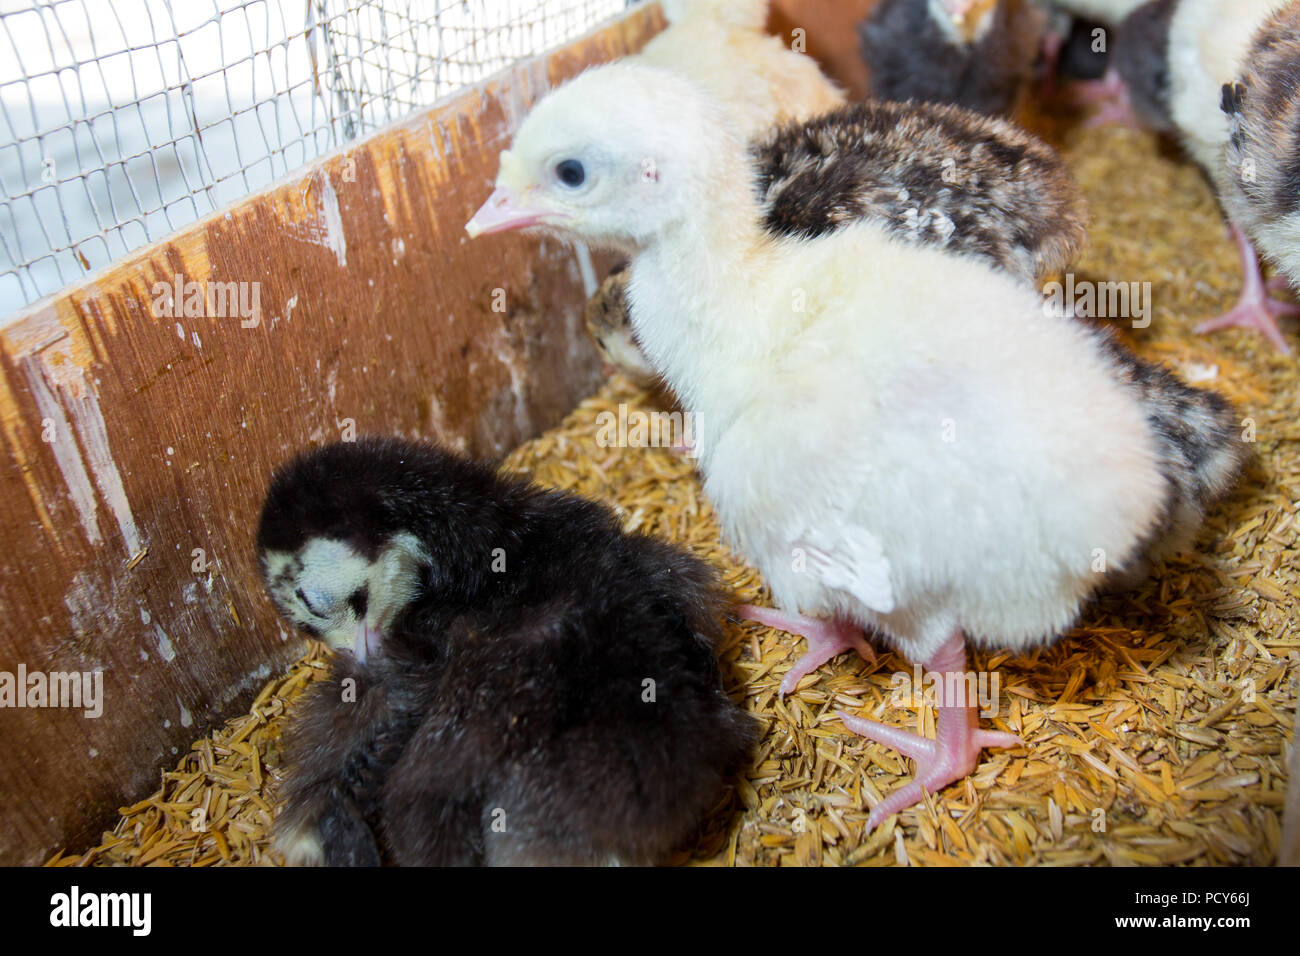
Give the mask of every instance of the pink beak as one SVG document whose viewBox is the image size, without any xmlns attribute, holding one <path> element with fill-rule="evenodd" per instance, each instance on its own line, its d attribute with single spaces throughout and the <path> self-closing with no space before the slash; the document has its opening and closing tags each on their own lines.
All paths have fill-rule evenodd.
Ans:
<svg viewBox="0 0 1300 956">
<path fill-rule="evenodd" d="M 548 210 L 527 207 L 520 202 L 508 187 L 497 187 L 488 199 L 478 210 L 464 227 L 471 238 L 483 235 L 524 228 L 538 224 L 547 218 L 562 218 L 563 214 Z"/>
</svg>

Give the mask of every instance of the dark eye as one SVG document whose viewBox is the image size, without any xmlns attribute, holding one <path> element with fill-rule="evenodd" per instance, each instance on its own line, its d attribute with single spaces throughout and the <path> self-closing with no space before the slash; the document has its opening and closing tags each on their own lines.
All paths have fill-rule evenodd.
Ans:
<svg viewBox="0 0 1300 956">
<path fill-rule="evenodd" d="M 584 183 L 586 177 L 584 165 L 579 161 L 574 159 L 567 159 L 556 165 L 556 175 L 562 183 L 571 188 L 576 188 Z"/>
</svg>

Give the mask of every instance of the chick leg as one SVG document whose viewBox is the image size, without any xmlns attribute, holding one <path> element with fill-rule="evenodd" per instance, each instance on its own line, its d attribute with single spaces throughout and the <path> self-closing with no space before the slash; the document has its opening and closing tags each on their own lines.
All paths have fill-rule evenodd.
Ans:
<svg viewBox="0 0 1300 956">
<path fill-rule="evenodd" d="M 824 620 L 751 605 L 742 605 L 736 609 L 740 617 L 804 637 L 809 646 L 808 652 L 795 663 L 782 681 L 780 692 L 783 696 L 793 692 L 801 679 L 844 651 L 855 649 L 868 663 L 875 663 L 875 653 L 863 638 L 861 628 L 849 622 Z"/>
<path fill-rule="evenodd" d="M 867 825 L 869 831 L 892 815 L 922 800 L 925 793 L 932 793 L 970 774 L 977 767 L 980 751 L 985 747 L 1008 747 L 1021 745 L 1022 741 L 1013 734 L 977 729 L 977 704 L 967 699 L 968 685 L 960 676 L 964 675 L 966 659 L 964 635 L 957 630 L 926 663 L 926 669 L 943 673 L 936 722 L 936 738 L 932 740 L 877 722 L 854 717 L 842 711 L 837 712 L 845 726 L 853 732 L 896 749 L 917 762 L 917 772 L 913 781 L 893 792 L 871 811 Z"/>
<path fill-rule="evenodd" d="M 1231 231 L 1241 258 L 1244 276 L 1243 290 L 1237 303 L 1232 310 L 1217 318 L 1200 324 L 1194 329 L 1198 333 L 1204 333 L 1232 326 L 1242 326 L 1254 328 L 1262 332 L 1282 354 L 1290 354 L 1291 350 L 1277 324 L 1277 317 L 1300 314 L 1300 306 L 1271 299 L 1262 277 L 1258 258 L 1250 240 L 1237 225 L 1231 224 Z"/>
<path fill-rule="evenodd" d="M 1058 73 L 1061 55 L 1065 39 L 1062 34 L 1049 26 L 1045 31 L 1042 38 L 1039 57 L 1041 74 L 1038 93 L 1038 98 L 1042 100 L 1054 99 L 1058 91 Z"/>
</svg>

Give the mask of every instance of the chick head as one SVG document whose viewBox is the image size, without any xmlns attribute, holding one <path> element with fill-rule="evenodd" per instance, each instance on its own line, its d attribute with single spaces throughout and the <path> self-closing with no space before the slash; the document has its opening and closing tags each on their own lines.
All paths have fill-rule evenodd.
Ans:
<svg viewBox="0 0 1300 956">
<path fill-rule="evenodd" d="M 305 454 L 279 471 L 269 490 L 260 521 L 257 548 L 263 578 L 273 602 L 291 623 L 337 649 L 350 649 L 362 660 L 375 651 L 399 613 L 427 588 L 429 558 L 426 544 L 411 531 L 422 524 L 412 512 L 422 496 L 418 464 L 397 440 L 366 439 L 353 443 L 340 443 Z"/>
<path fill-rule="evenodd" d="M 510 148 L 501 154 L 496 189 L 465 227 L 470 236 L 520 229 L 537 229 L 605 246 L 636 249 L 651 237 L 683 219 L 691 207 L 710 149 L 711 131 L 723 126 L 716 103 L 691 83 L 665 70 L 641 65 L 619 63 L 591 69 L 543 98 L 522 123 Z"/>
</svg>

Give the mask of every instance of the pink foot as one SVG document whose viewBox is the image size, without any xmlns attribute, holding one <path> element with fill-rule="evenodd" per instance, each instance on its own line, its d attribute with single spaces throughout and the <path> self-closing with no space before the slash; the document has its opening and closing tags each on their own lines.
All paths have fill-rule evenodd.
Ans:
<svg viewBox="0 0 1300 956">
<path fill-rule="evenodd" d="M 1291 354 L 1291 348 L 1282 335 L 1277 323 L 1278 317 L 1300 315 L 1300 306 L 1272 299 L 1262 278 L 1257 256 L 1250 240 L 1239 227 L 1234 224 L 1230 227 L 1241 257 L 1244 276 L 1243 290 L 1235 307 L 1220 317 L 1199 324 L 1195 330 L 1199 334 L 1234 326 L 1252 327 L 1263 333 L 1282 354 Z"/>
<path fill-rule="evenodd" d="M 848 622 L 814 618 L 751 605 L 742 605 L 736 609 L 740 617 L 804 637 L 809 646 L 808 652 L 797 661 L 786 675 L 780 687 L 782 697 L 794 691 L 801 679 L 844 651 L 855 649 L 868 663 L 875 663 L 875 653 L 863 638 L 860 628 Z"/>
<path fill-rule="evenodd" d="M 1101 80 L 1080 81 L 1070 85 L 1069 99 L 1075 106 L 1095 106 L 1095 110 L 1083 124 L 1087 127 L 1095 127 L 1110 124 L 1115 124 L 1134 129 L 1139 128 L 1139 123 L 1131 102 L 1127 87 L 1114 69 L 1109 69 Z"/>
<path fill-rule="evenodd" d="M 981 730 L 972 725 L 977 718 L 975 705 L 966 701 L 966 685 L 960 680 L 951 683 L 955 691 L 954 700 L 940 699 L 936 721 L 936 739 L 932 740 L 874 721 L 854 717 L 842 711 L 837 712 L 845 726 L 853 732 L 893 748 L 916 761 L 917 772 L 912 782 L 894 791 L 872 810 L 867 821 L 868 832 L 894 814 L 921 801 L 925 793 L 934 793 L 951 783 L 969 775 L 977 767 L 980 751 L 985 747 L 1012 747 L 1024 744 L 1016 735 L 1002 732 Z M 957 630 L 927 664 L 927 669 L 948 673 L 964 671 L 965 659 L 964 636 Z"/>
</svg>

